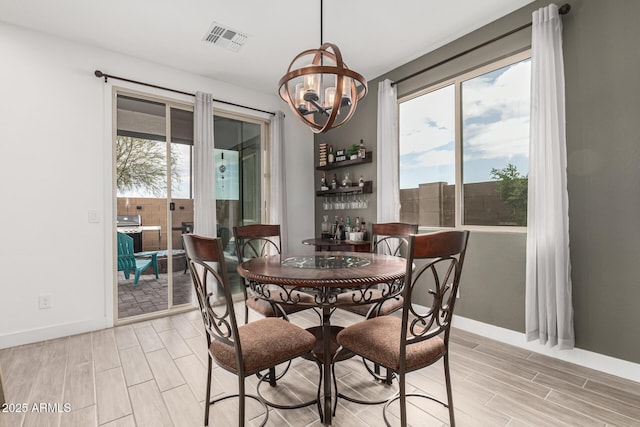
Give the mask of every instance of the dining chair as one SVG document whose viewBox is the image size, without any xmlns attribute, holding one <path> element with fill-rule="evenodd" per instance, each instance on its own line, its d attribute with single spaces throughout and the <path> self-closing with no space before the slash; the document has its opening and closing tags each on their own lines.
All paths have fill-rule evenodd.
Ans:
<svg viewBox="0 0 640 427">
<path fill-rule="evenodd" d="M 386 425 L 390 425 L 386 412 L 392 401 L 400 400 L 400 419 L 402 427 L 407 425 L 406 397 L 411 396 L 423 397 L 437 402 L 448 408 L 451 427 L 455 426 L 448 351 L 450 328 L 469 235 L 469 231 L 445 231 L 433 233 L 409 236 L 407 264 L 403 294 L 404 303 L 401 317 L 393 316 L 380 316 L 368 319 L 345 328 L 337 336 L 337 341 L 344 348 L 397 374 L 400 390 L 384 404 L 383 415 Z M 443 358 L 447 399 L 446 403 L 432 396 L 406 392 L 406 374 L 433 364 Z M 421 305 L 425 300 L 431 304 Z"/>
<path fill-rule="evenodd" d="M 263 426 L 267 423 L 269 412 L 264 398 L 245 393 L 245 377 L 288 361 L 310 352 L 315 346 L 316 338 L 309 332 L 281 318 L 273 317 L 261 319 L 238 326 L 231 289 L 227 273 L 221 239 L 204 237 L 192 234 L 184 234 L 183 238 L 190 265 L 190 269 L 206 333 L 208 352 L 208 365 L 204 425 L 208 426 L 210 406 L 222 400 L 234 397 L 239 397 L 238 426 L 245 426 L 245 398 L 251 398 L 260 402 L 265 410 L 265 420 L 259 425 Z M 213 359 L 219 367 L 237 375 L 238 379 L 238 394 L 224 396 L 210 401 L 210 394 Z M 224 305 L 217 305 L 219 288 L 224 293 Z"/>
<path fill-rule="evenodd" d="M 372 225 L 371 245 L 370 252 L 395 256 L 406 256 L 409 235 L 417 233 L 418 229 L 418 224 L 397 223 L 380 223 Z M 383 303 L 374 304 L 342 305 L 341 309 L 358 314 L 367 318 L 390 314 L 402 308 L 403 302 L 401 297 L 386 299 Z M 353 300 L 353 293 L 349 292 L 338 294 L 338 301 L 342 303 L 347 303 Z M 367 295 L 368 299 L 379 299 L 383 296 L 381 289 L 371 289 Z"/>
<path fill-rule="evenodd" d="M 418 225 L 398 222 L 391 223 L 377 223 L 372 225 L 371 243 L 370 252 L 388 255 L 406 257 L 408 246 L 408 236 L 418 232 Z M 385 300 L 380 303 L 375 303 L 338 306 L 342 309 L 368 318 L 390 314 L 402 308 L 404 299 L 400 296 L 396 296 Z M 379 366 L 375 363 L 372 369 L 365 361 L 365 366 L 374 378 L 390 385 L 392 381 L 392 374 L 388 371 L 386 375 L 381 375 Z M 343 292 L 337 298 L 339 303 L 347 304 L 351 301 L 363 298 L 359 293 L 356 295 L 352 292 Z M 373 300 L 379 300 L 383 297 L 382 290 L 373 288 L 366 292 L 366 298 Z"/>
<path fill-rule="evenodd" d="M 273 255 L 281 255 L 281 232 L 280 225 L 270 224 L 253 224 L 244 226 L 234 226 L 233 231 L 237 256 L 239 264 L 251 258 Z M 275 305 L 265 300 L 249 294 L 247 281 L 243 287 L 245 303 L 245 322 L 248 322 L 248 312 L 249 308 L 266 317 L 283 317 L 288 319 L 288 315 L 309 308 L 309 305 L 304 306 L 293 304 L 285 304 Z M 312 296 L 304 292 L 292 291 L 290 296 L 283 293 L 280 288 L 273 286 L 271 291 L 277 301 L 279 295 L 283 299 L 293 299 L 310 304 L 314 302 Z"/>
</svg>

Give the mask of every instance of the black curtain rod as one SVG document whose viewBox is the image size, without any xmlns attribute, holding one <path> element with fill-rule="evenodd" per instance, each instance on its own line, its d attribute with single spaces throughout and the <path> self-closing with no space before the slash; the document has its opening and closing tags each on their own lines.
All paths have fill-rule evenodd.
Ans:
<svg viewBox="0 0 640 427">
<path fill-rule="evenodd" d="M 104 78 L 105 84 L 109 78 L 124 81 L 158 89 L 166 90 L 172 92 L 189 96 L 195 96 L 195 94 L 178 90 L 173 89 L 160 86 L 138 81 L 104 73 L 98 69 L 94 73 L 96 77 L 100 78 Z M 243 105 L 222 100 L 213 99 L 213 101 L 224 104 L 243 108 L 268 114 L 275 115 L 274 112 L 267 111 L 256 108 Z"/>
<path fill-rule="evenodd" d="M 437 63 L 411 74 L 390 84 L 393 86 L 417 76 L 463 56 L 485 46 L 532 26 L 532 22 L 530 22 L 521 26 L 496 37 L 473 47 Z M 571 4 L 564 4 L 559 9 L 559 15 L 567 15 L 571 9 Z"/>
</svg>

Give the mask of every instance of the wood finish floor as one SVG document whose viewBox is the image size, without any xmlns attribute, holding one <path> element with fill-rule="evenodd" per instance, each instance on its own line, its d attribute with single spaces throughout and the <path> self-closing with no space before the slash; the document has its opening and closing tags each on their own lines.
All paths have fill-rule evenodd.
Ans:
<svg viewBox="0 0 640 427">
<path fill-rule="evenodd" d="M 39 426 L 104 426 L 114 427 L 137 426 L 202 426 L 206 377 L 206 346 L 199 312 L 193 312 L 55 340 L 0 350 L 0 365 L 3 373 L 7 400 L 12 403 L 27 403 L 28 413 L 0 414 L 0 427 Z M 451 361 L 456 422 L 460 426 L 640 426 L 640 384 L 537 354 L 456 329 L 452 332 Z M 296 359 L 292 368 L 275 389 L 264 387 L 266 396 L 281 403 L 313 398 L 318 380 L 318 369 L 314 363 Z M 393 392 L 392 388 L 373 382 L 357 358 L 337 364 L 336 371 L 341 392 L 362 398 L 379 398 Z M 364 406 L 340 400 L 333 426 L 383 426 L 382 405 Z M 409 421 L 412 426 L 443 426 L 449 423 L 445 409 L 428 400 L 410 400 Z M 424 391 L 443 398 L 445 392 L 442 366 L 440 362 L 433 366 L 408 375 L 408 389 Z M 271 410 L 267 426 L 321 426 L 314 406 L 293 410 Z M 230 399 L 211 407 L 210 426 L 236 426 L 237 403 Z M 212 397 L 234 393 L 237 388 L 236 377 L 216 366 L 213 371 Z M 316 325 L 319 319 L 308 310 L 291 316 L 291 320 L 304 327 Z M 257 426 L 262 420 L 259 407 L 248 399 L 248 426 Z M 339 310 L 334 314 L 333 323 L 345 326 L 362 318 Z M 34 403 L 59 404 L 60 412 L 32 412 Z M 254 392 L 257 380 L 254 376 L 247 378 L 247 391 Z M 398 426 L 398 406 L 390 408 L 392 421 Z M 64 412 L 64 403 L 70 404 L 71 412 Z"/>
</svg>

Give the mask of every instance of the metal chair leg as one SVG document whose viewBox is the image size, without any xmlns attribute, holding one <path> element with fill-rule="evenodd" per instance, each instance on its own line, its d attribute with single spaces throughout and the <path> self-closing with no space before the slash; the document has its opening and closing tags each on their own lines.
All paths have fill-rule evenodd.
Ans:
<svg viewBox="0 0 640 427">
<path fill-rule="evenodd" d="M 270 367 L 268 377 L 269 375 L 269 383 L 271 387 L 276 387 L 276 376 L 275 367 Z"/>
<path fill-rule="evenodd" d="M 208 426 L 209 419 L 210 399 L 211 382 L 212 372 L 212 360 L 211 355 L 208 355 L 208 364 L 207 383 L 206 396 L 205 401 L 205 405 L 204 426 Z"/>
<path fill-rule="evenodd" d="M 406 397 L 406 388 L 405 373 L 400 371 L 399 378 L 399 382 L 400 404 L 401 426 L 406 427 L 407 425 Z"/>
<path fill-rule="evenodd" d="M 243 377 L 241 378 L 239 376 L 239 402 L 238 423 L 238 427 L 244 427 L 245 423 L 245 382 Z"/>
<path fill-rule="evenodd" d="M 452 393 L 450 373 L 449 367 L 448 352 L 444 356 L 444 363 L 445 377 L 447 396 L 448 401 L 447 402 L 451 427 L 455 427 L 454 409 L 452 397 Z"/>
</svg>

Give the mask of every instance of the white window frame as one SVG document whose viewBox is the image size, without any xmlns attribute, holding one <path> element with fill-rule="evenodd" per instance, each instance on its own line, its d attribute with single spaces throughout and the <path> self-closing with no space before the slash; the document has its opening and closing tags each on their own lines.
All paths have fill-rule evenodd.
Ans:
<svg viewBox="0 0 640 427">
<path fill-rule="evenodd" d="M 463 224 L 462 222 L 464 209 L 463 178 L 462 119 L 461 91 L 463 82 L 496 70 L 522 61 L 531 58 L 531 49 L 526 50 L 492 62 L 446 80 L 431 85 L 426 88 L 398 99 L 397 106 L 399 111 L 400 104 L 450 85 L 454 85 L 455 109 L 455 227 L 419 225 L 419 231 L 430 231 L 444 229 L 460 229 L 489 232 L 526 233 L 527 226 L 495 226 Z M 401 130 L 398 122 L 398 132 Z"/>
</svg>

